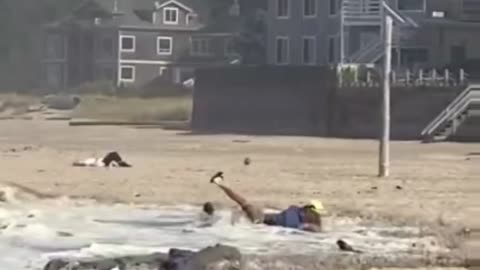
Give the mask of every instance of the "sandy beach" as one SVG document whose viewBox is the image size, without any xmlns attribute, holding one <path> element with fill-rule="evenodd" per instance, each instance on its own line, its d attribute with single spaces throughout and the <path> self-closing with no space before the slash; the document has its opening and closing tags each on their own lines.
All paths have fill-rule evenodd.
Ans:
<svg viewBox="0 0 480 270">
<path fill-rule="evenodd" d="M 21 184 L 52 195 L 67 195 L 137 203 L 151 203 L 166 204 L 189 203 L 199 204 L 208 200 L 228 206 L 234 205 L 225 196 L 207 182 L 209 176 L 219 170 L 224 171 L 229 184 L 253 202 L 272 207 L 281 207 L 314 199 L 321 199 L 330 211 L 358 211 L 365 214 L 432 220 L 441 219 L 447 222 L 474 223 L 475 216 L 480 210 L 480 183 L 478 177 L 480 157 L 472 156 L 467 160 L 469 153 L 480 152 L 480 144 L 443 143 L 439 144 L 421 144 L 417 142 L 392 142 L 391 177 L 386 180 L 377 178 L 377 142 L 368 140 L 351 140 L 319 138 L 228 135 L 193 135 L 179 131 L 166 131 L 154 128 L 116 127 L 70 127 L 64 121 L 31 121 L 14 120 L 0 122 L 0 161 L 4 170 L 0 176 L 0 182 Z M 75 160 L 93 156 L 100 157 L 110 150 L 116 150 L 135 166 L 127 169 L 73 168 L 70 164 Z M 249 157 L 252 162 L 248 167 L 243 164 L 244 157 Z"/>
<path fill-rule="evenodd" d="M 3 169 L 0 179 L 2 185 L 21 185 L 51 196 L 68 196 L 76 198 L 91 198 L 107 202 L 121 202 L 131 204 L 153 204 L 158 206 L 199 205 L 208 200 L 227 209 L 235 206 L 222 193 L 208 182 L 209 176 L 220 170 L 225 173 L 227 183 L 254 203 L 273 208 L 280 208 L 293 204 L 300 204 L 313 199 L 320 199 L 332 216 L 345 215 L 396 225 L 418 226 L 425 225 L 449 234 L 440 245 L 445 246 L 460 244 L 457 240 L 450 238 L 464 227 L 476 228 L 480 204 L 480 184 L 477 179 L 480 145 L 455 143 L 421 144 L 417 142 L 392 142 L 391 178 L 387 179 L 377 179 L 377 141 L 300 137 L 252 136 L 223 134 L 219 135 L 196 135 L 181 131 L 166 131 L 158 128 L 134 127 L 69 127 L 65 121 L 45 121 L 5 120 L 0 122 L 0 160 Z M 82 168 L 70 166 L 73 161 L 93 156 L 100 157 L 109 151 L 117 151 L 134 166 L 130 168 Z M 247 157 L 252 161 L 247 167 L 243 161 Z M 45 210 L 40 218 L 48 221 Z"/>
</svg>

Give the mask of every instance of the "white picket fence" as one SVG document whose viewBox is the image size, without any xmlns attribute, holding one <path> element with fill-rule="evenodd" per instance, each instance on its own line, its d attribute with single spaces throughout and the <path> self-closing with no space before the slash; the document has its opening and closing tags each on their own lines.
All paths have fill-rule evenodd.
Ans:
<svg viewBox="0 0 480 270">
<path fill-rule="evenodd" d="M 435 69 L 429 70 L 420 69 L 416 71 L 407 70 L 399 71 L 392 71 L 391 78 L 391 82 L 392 86 L 401 87 L 421 86 L 440 87 L 449 87 L 462 86 L 468 84 L 468 74 L 463 69 L 453 72 L 445 68 L 441 73 Z M 381 83 L 381 74 L 372 68 L 366 69 L 362 71 L 358 68 L 350 66 L 338 69 L 339 81 L 339 87 L 378 87 Z"/>
</svg>

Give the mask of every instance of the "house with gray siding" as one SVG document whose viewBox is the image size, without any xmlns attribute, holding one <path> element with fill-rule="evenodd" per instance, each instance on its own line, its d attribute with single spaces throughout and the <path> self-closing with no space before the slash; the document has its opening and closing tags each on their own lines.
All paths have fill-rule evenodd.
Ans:
<svg viewBox="0 0 480 270">
<path fill-rule="evenodd" d="M 475 0 L 310 0 L 268 0 L 267 30 L 268 40 L 267 45 L 268 63 L 278 65 L 313 65 L 336 64 L 374 64 L 383 58 L 383 23 L 386 15 L 390 15 L 394 20 L 393 51 L 392 63 L 397 67 L 406 67 L 410 68 L 435 67 L 460 63 L 473 59 L 480 59 L 480 1 Z"/>
<path fill-rule="evenodd" d="M 204 0 L 85 0 L 65 19 L 44 26 L 44 55 L 42 63 L 42 70 L 44 85 L 51 88 L 62 89 L 74 87 L 86 82 L 105 80 L 114 82 L 118 87 L 122 85 L 139 87 L 161 76 L 175 83 L 179 83 L 191 77 L 195 68 L 209 66 L 227 65 L 239 57 L 232 40 L 238 35 L 243 21 L 239 2 L 235 0 L 226 1 L 222 11 L 214 15 Z M 222 27 L 211 27 L 221 22 Z"/>
</svg>

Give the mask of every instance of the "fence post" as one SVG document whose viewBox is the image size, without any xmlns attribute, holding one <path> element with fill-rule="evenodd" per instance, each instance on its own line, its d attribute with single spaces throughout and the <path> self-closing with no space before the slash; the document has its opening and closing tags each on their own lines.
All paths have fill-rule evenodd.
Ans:
<svg viewBox="0 0 480 270">
<path fill-rule="evenodd" d="M 392 79 L 391 77 L 392 81 L 392 84 L 396 84 L 397 80 L 396 82 L 397 76 L 396 75 L 396 71 L 392 71 L 391 73 Z"/>
<path fill-rule="evenodd" d="M 460 79 L 459 77 L 460 81 L 460 84 L 463 85 L 465 80 L 465 74 L 464 69 L 460 69 L 459 75 Z"/>
<path fill-rule="evenodd" d="M 450 75 L 449 77 L 450 74 L 448 69 L 445 69 L 444 73 L 445 72 L 444 78 L 445 76 L 445 86 L 449 86 L 449 79 Z"/>
<path fill-rule="evenodd" d="M 371 73 L 369 69 L 367 72 L 367 76 L 366 81 L 367 79 L 367 85 L 369 85 L 370 87 L 371 83 Z"/>
<path fill-rule="evenodd" d="M 423 71 L 424 73 L 423 69 L 420 69 L 419 72 L 419 76 L 418 81 L 419 79 L 419 84 L 422 85 L 423 83 Z"/>
<path fill-rule="evenodd" d="M 432 85 L 436 85 L 437 83 L 437 72 L 434 68 L 432 71 Z"/>
<path fill-rule="evenodd" d="M 410 71 L 409 69 L 406 69 L 405 74 L 405 82 L 407 86 L 410 85 L 411 76 Z"/>
</svg>

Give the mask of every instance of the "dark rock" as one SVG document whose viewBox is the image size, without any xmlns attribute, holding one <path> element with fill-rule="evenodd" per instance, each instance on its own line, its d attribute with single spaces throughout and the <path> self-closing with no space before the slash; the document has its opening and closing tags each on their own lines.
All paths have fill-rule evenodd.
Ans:
<svg viewBox="0 0 480 270">
<path fill-rule="evenodd" d="M 84 261 L 72 261 L 55 259 L 49 262 L 44 268 L 44 270 L 69 270 L 73 269 L 78 270 L 110 270 L 116 268 L 123 270 L 238 270 L 242 269 L 242 254 L 235 248 L 221 245 L 217 245 L 212 247 L 208 247 L 198 252 L 194 252 L 187 250 L 171 249 L 168 254 L 158 253 L 145 256 L 131 256 L 112 259 L 108 259 Z"/>
<path fill-rule="evenodd" d="M 81 101 L 79 97 L 75 96 L 67 95 L 48 95 L 43 98 L 42 103 L 51 109 L 62 110 L 71 110 L 75 108 L 80 102 Z"/>
<path fill-rule="evenodd" d="M 361 253 L 361 251 L 356 250 L 349 244 L 343 240 L 341 239 L 339 239 L 336 243 L 340 250 L 343 251 L 350 252 Z"/>
</svg>

